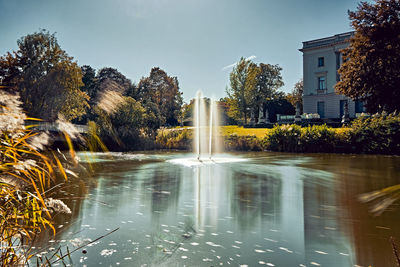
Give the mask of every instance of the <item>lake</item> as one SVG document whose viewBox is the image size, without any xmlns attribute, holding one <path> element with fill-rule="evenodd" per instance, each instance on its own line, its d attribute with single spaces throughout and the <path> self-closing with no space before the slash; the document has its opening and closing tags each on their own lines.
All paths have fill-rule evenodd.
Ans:
<svg viewBox="0 0 400 267">
<path fill-rule="evenodd" d="M 221 155 L 224 160 L 199 164 L 186 164 L 191 154 L 166 152 L 156 154 L 152 153 L 112 154 L 94 153 L 89 158 L 83 153 L 79 154 L 82 162 L 90 161 L 91 165 L 83 164 L 95 170 L 93 177 L 81 177 L 87 182 L 64 187 L 57 195 L 73 210 L 72 215 L 56 215 L 57 236 L 42 236 L 35 246 L 39 250 L 51 251 L 60 246 L 68 246 L 70 251 L 82 244 L 95 240 L 117 228 L 118 230 L 73 253 L 71 259 L 73 266 L 294 266 L 395 266 L 396 262 L 389 239 L 392 235 L 400 241 L 400 206 L 395 203 L 378 216 L 369 211 L 376 202 L 363 203 L 358 200 L 360 195 L 392 185 L 400 183 L 400 158 L 384 156 L 320 154 L 294 154 L 259 152 Z"/>
</svg>

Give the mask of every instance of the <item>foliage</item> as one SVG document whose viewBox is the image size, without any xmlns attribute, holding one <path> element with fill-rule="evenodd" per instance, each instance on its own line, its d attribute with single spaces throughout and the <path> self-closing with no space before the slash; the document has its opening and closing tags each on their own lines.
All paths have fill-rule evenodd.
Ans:
<svg viewBox="0 0 400 267">
<path fill-rule="evenodd" d="M 247 123 L 248 109 L 250 106 L 253 98 L 252 96 L 255 89 L 256 81 L 257 69 L 254 63 L 242 57 L 233 69 L 230 75 L 230 87 L 226 89 L 233 110 L 237 110 L 240 117 L 244 117 L 245 124 Z"/>
<path fill-rule="evenodd" d="M 132 86 L 132 82 L 116 69 L 114 68 L 107 67 L 100 69 L 98 72 L 97 79 L 99 83 L 100 84 L 108 80 L 108 81 L 112 81 L 119 85 L 122 91 L 121 93 L 124 93 Z"/>
<path fill-rule="evenodd" d="M 335 148 L 335 130 L 325 125 L 314 125 L 302 128 L 301 131 L 300 143 L 302 152 L 333 152 Z"/>
<path fill-rule="evenodd" d="M 255 100 L 252 102 L 257 106 L 264 103 L 264 102 L 275 98 L 278 89 L 284 85 L 281 74 L 282 68 L 277 65 L 266 64 L 260 63 L 258 67 L 258 72 L 256 78 L 256 90 L 253 97 Z"/>
<path fill-rule="evenodd" d="M 160 129 L 157 134 L 156 139 L 156 145 L 158 148 L 167 149 L 180 149 L 191 150 L 192 146 L 193 132 L 191 129 L 183 128 L 179 129 Z"/>
<path fill-rule="evenodd" d="M 316 125 L 304 127 L 295 124 L 289 125 L 275 125 L 273 129 L 259 128 L 246 128 L 235 126 L 221 126 L 220 133 L 224 139 L 226 150 L 267 150 L 285 152 L 307 152 L 328 153 L 332 152 L 341 153 L 364 153 L 395 154 L 400 155 L 400 115 L 394 114 L 379 114 L 370 118 L 366 117 L 362 117 L 353 121 L 350 128 L 331 128 L 326 125 Z M 161 129 L 157 136 L 157 143 L 159 148 L 187 149 L 191 149 L 192 135 L 192 130 L 189 128 Z"/>
<path fill-rule="evenodd" d="M 259 151 L 263 150 L 263 146 L 261 140 L 254 135 L 243 135 L 245 136 L 238 135 L 234 133 L 227 136 L 224 139 L 225 148 L 228 150 L 243 151 Z"/>
<path fill-rule="evenodd" d="M 50 227 L 55 232 L 51 218 L 51 208 L 53 200 L 47 197 L 53 190 L 52 186 L 56 183 L 59 177 L 67 180 L 67 173 L 73 173 L 64 168 L 54 152 L 47 155 L 40 152 L 47 143 L 45 134 L 39 134 L 26 129 L 24 125 L 24 120 L 33 118 L 27 118 L 20 107 L 19 97 L 1 90 L 0 95 L 0 217 L 0 243 L 2 247 L 0 251 L 0 262 L 2 266 L 25 265 L 32 255 L 29 250 L 22 249 L 25 242 L 33 238 L 36 233 L 41 231 L 43 227 Z M 65 212 L 70 212 L 67 206 L 63 206 Z M 58 200 L 58 204 L 63 203 Z"/>
<path fill-rule="evenodd" d="M 395 113 L 389 114 L 384 113 L 380 114 L 377 114 L 371 117 L 361 117 L 353 121 L 351 125 L 351 132 L 350 141 L 355 147 L 357 152 L 366 153 L 395 154 L 400 154 L 400 115 Z"/>
<path fill-rule="evenodd" d="M 39 117 L 46 120 L 53 120 L 57 119 L 59 113 L 69 120 L 80 117 L 84 114 L 89 97 L 79 89 L 82 87 L 82 73 L 76 62 L 61 49 L 54 34 L 51 34 L 43 30 L 23 37 L 17 41 L 18 49 L 16 52 L 10 53 L 0 58 L 0 77 L 1 85 L 15 87 L 20 94 L 23 102 L 24 108 L 31 116 Z"/>
<path fill-rule="evenodd" d="M 366 102 L 367 111 L 372 112 L 383 111 L 392 112 L 396 110 L 400 110 L 400 103 L 398 100 L 400 96 L 400 4 L 399 0 L 376 0 L 375 3 L 361 2 L 355 12 L 349 12 L 349 17 L 355 30 L 355 35 L 350 40 L 350 46 L 343 50 L 344 62 L 339 70 L 341 80 L 337 83 L 335 87 L 338 92 L 354 99 L 358 99 Z"/>
<path fill-rule="evenodd" d="M 218 102 L 218 106 L 221 113 L 222 121 L 227 125 L 233 125 L 238 124 L 238 120 L 240 119 L 240 113 L 235 104 L 234 105 L 234 100 L 228 97 L 224 97 L 226 98 L 221 98 Z"/>
<path fill-rule="evenodd" d="M 293 105 L 287 100 L 287 98 L 283 92 L 276 92 L 272 98 L 264 104 L 265 107 L 268 111 L 269 118 L 270 122 L 276 122 L 277 120 L 277 114 L 286 115 L 294 115 L 295 113 L 295 109 Z"/>
<path fill-rule="evenodd" d="M 83 84 L 81 88 L 81 91 L 86 92 L 86 93 L 90 98 L 91 101 L 95 98 L 97 89 L 98 81 L 98 77 L 96 77 L 96 70 L 90 66 L 88 65 L 84 65 L 81 67 L 82 75 L 82 80 Z"/>
<path fill-rule="evenodd" d="M 268 132 L 264 139 L 266 146 L 269 150 L 275 151 L 292 152 L 299 152 L 301 151 L 300 147 L 301 143 L 301 127 L 297 125 L 293 124 L 291 125 L 276 125 L 272 130 Z"/>
<path fill-rule="evenodd" d="M 182 94 L 179 90 L 179 85 L 177 77 L 172 77 L 168 76 L 166 72 L 159 68 L 153 68 L 150 73 L 150 77 L 142 78 L 139 83 L 137 90 L 137 98 L 141 103 L 150 102 L 155 103 L 160 111 L 161 117 L 160 115 L 161 122 L 164 122 L 168 125 L 178 125 L 178 119 L 181 111 L 182 101 Z"/>
<path fill-rule="evenodd" d="M 97 118 L 96 120 L 96 124 L 99 129 L 99 135 L 101 138 L 109 148 L 115 148 L 117 147 L 124 150 L 131 149 L 137 146 L 139 142 L 145 116 L 145 109 L 141 106 L 139 102 L 130 97 L 125 97 L 114 91 L 110 91 L 103 97 L 108 100 L 109 99 L 114 100 L 118 97 L 118 102 L 107 105 L 103 105 L 105 100 L 101 101 L 102 105 L 98 105 L 96 109 Z"/>
<path fill-rule="evenodd" d="M 229 97 L 229 101 L 225 101 L 229 106 L 229 110 L 233 116 L 237 119 L 244 117 L 244 123 L 247 124 L 247 117 L 250 110 L 252 110 L 253 114 L 258 114 L 257 112 L 261 106 L 265 110 L 265 103 L 274 99 L 279 98 L 280 95 L 277 90 L 284 85 L 281 74 L 282 68 L 277 65 L 265 64 L 261 63 L 257 65 L 249 60 L 247 60 L 242 57 L 230 74 L 230 88 L 226 89 Z"/>
<path fill-rule="evenodd" d="M 300 104 L 301 110 L 300 109 L 300 114 L 304 113 L 303 112 L 302 108 L 303 106 L 303 101 L 302 99 L 304 88 L 303 80 L 301 79 L 295 84 L 293 90 L 292 88 L 292 92 L 287 95 L 287 98 L 290 103 L 291 103 L 295 108 L 297 104 Z"/>
</svg>

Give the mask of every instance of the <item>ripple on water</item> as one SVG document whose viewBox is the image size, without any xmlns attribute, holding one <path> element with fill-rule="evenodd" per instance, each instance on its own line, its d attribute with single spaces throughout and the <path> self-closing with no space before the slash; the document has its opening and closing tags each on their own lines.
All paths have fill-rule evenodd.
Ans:
<svg viewBox="0 0 400 267">
<path fill-rule="evenodd" d="M 223 246 L 214 243 L 210 241 L 205 243 L 208 245 L 214 247 L 221 247 Z"/>
<path fill-rule="evenodd" d="M 114 253 L 118 251 L 114 249 L 103 249 L 100 253 L 100 255 L 105 257 L 110 256 Z"/>
</svg>

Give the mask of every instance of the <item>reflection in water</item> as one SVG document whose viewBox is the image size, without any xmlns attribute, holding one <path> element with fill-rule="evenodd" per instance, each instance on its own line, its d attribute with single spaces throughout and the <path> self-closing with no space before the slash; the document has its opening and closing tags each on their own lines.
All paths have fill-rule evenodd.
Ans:
<svg viewBox="0 0 400 267">
<path fill-rule="evenodd" d="M 389 236 L 400 237 L 400 231 L 397 223 L 400 218 L 399 212 L 388 211 L 378 218 L 368 213 L 368 206 L 357 201 L 359 194 L 382 188 L 398 182 L 399 158 L 387 157 L 324 155 L 299 155 L 268 153 L 246 154 L 248 161 L 239 161 L 234 163 L 202 164 L 188 166 L 172 164 L 169 160 L 183 156 L 170 154 L 120 155 L 110 162 L 98 155 L 101 166 L 96 178 L 98 184 L 92 184 L 86 193 L 75 186 L 64 189 L 66 195 L 78 198 L 68 200 L 75 213 L 72 217 L 55 218 L 64 231 L 57 234 L 50 246 L 69 244 L 72 248 L 80 240 L 92 240 L 119 226 L 118 231 L 88 248 L 85 256 L 79 252 L 72 255 L 73 264 L 92 266 L 104 265 L 139 266 L 143 264 L 167 266 L 215 266 L 219 265 L 316 266 L 394 266 L 395 262 L 388 240 Z M 50 245 L 41 240 L 43 246 Z"/>
</svg>

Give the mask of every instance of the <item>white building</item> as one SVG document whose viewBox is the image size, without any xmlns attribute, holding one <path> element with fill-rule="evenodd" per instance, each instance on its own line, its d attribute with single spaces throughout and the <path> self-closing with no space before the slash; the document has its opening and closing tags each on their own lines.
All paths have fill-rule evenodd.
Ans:
<svg viewBox="0 0 400 267">
<path fill-rule="evenodd" d="M 349 32 L 325 38 L 303 42 L 303 46 L 300 50 L 303 54 L 303 80 L 304 84 L 303 101 L 303 113 L 318 113 L 321 118 L 332 119 L 339 119 L 343 117 L 345 102 L 348 101 L 348 105 L 350 118 L 354 118 L 356 113 L 364 112 L 362 102 L 358 101 L 353 101 L 349 98 L 335 93 L 334 86 L 340 78 L 337 72 L 342 62 L 341 50 L 349 45 L 349 38 L 355 33 Z"/>
</svg>

